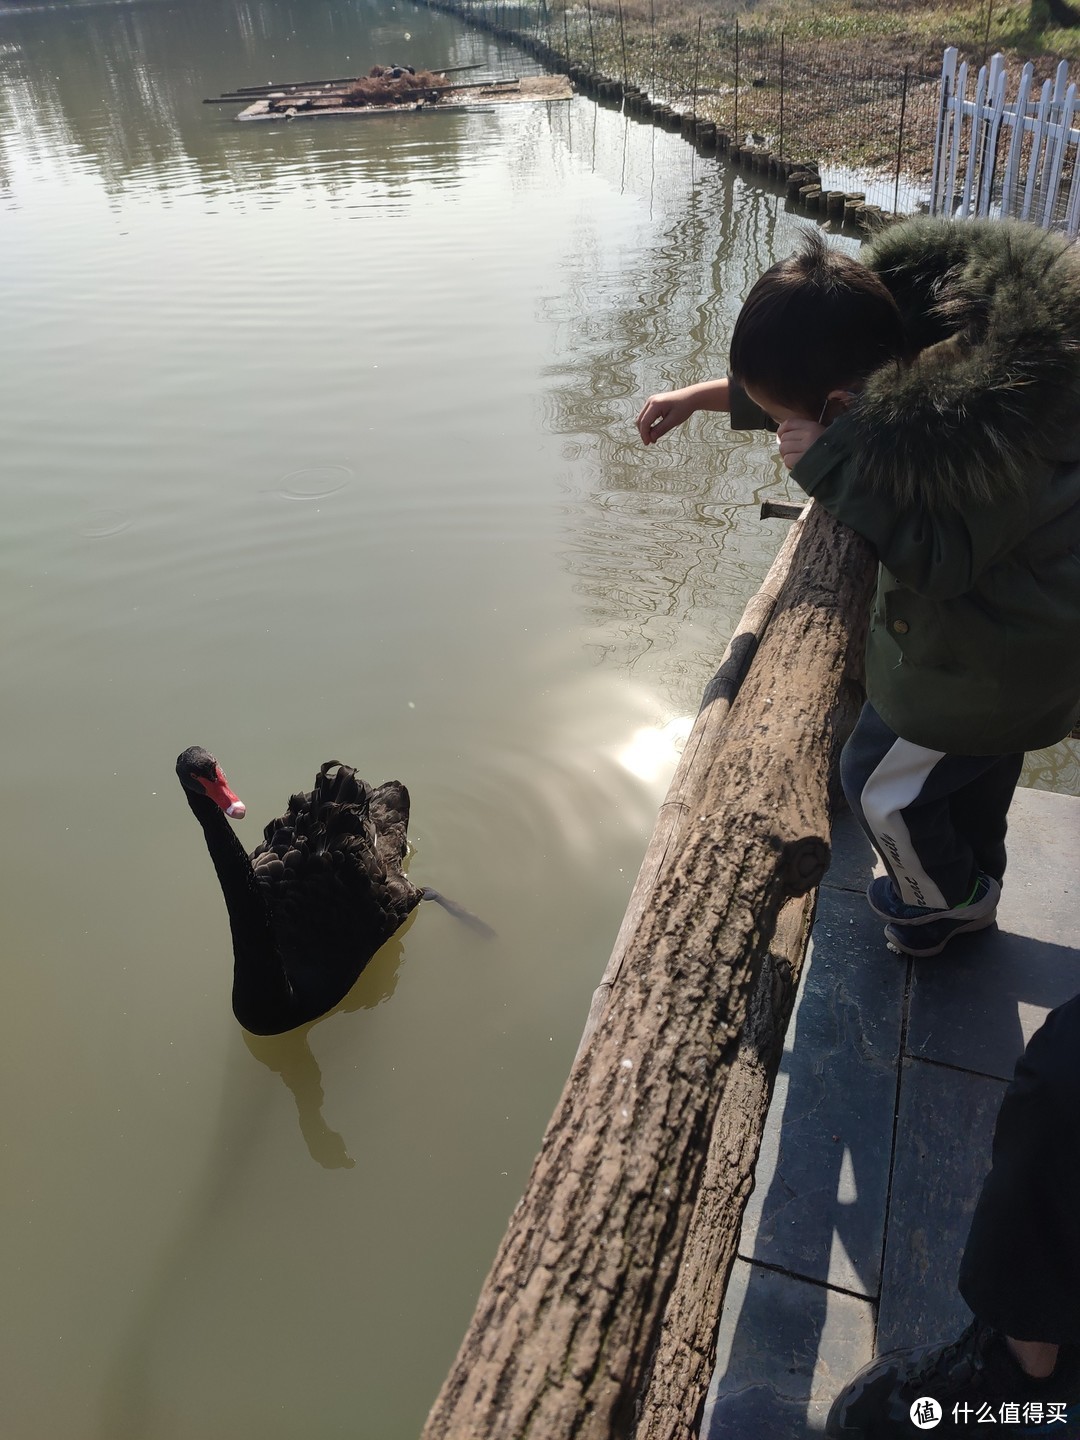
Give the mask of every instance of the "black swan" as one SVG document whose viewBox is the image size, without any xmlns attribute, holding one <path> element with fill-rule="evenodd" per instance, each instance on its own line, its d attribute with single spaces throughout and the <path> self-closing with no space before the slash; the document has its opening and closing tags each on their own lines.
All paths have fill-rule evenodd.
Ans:
<svg viewBox="0 0 1080 1440">
<path fill-rule="evenodd" d="M 266 825 L 263 842 L 248 857 L 226 817 L 239 820 L 247 813 L 212 754 L 195 745 L 178 756 L 176 770 L 190 807 L 202 827 L 229 913 L 234 952 L 233 1011 L 243 1028 L 256 1035 L 281 1034 L 327 1013 L 345 996 L 376 951 L 390 938 L 422 899 L 433 899 L 484 934 L 493 933 L 482 921 L 434 890 L 413 886 L 402 871 L 410 806 L 407 787 L 394 780 L 372 788 L 349 767 L 333 760 L 321 765 L 312 793 L 291 795 L 285 815 Z"/>
</svg>

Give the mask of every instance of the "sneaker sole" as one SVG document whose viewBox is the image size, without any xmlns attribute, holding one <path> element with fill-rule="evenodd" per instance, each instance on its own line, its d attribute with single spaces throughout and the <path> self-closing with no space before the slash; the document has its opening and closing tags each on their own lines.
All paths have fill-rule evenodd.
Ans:
<svg viewBox="0 0 1080 1440">
<path fill-rule="evenodd" d="M 921 946 L 911 943 L 905 943 L 898 933 L 899 927 L 894 924 L 886 925 L 884 934 L 891 950 L 918 958 L 928 958 L 940 954 L 953 939 L 960 935 L 974 932 L 987 928 L 995 923 L 997 909 L 986 916 L 975 918 L 966 923 L 950 922 L 955 926 L 938 944 Z"/>
</svg>

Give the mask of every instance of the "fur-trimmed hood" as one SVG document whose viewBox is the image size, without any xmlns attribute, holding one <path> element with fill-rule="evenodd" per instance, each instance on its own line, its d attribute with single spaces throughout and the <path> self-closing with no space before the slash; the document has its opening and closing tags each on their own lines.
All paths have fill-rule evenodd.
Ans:
<svg viewBox="0 0 1080 1440">
<path fill-rule="evenodd" d="M 865 478 L 906 505 L 921 500 L 938 511 L 994 502 L 1024 490 L 1049 463 L 1080 459 L 1080 246 L 1017 221 L 916 219 L 886 229 L 860 256 L 890 289 L 900 307 L 916 357 L 907 366 L 886 365 L 871 375 L 848 414 Z"/>
</svg>

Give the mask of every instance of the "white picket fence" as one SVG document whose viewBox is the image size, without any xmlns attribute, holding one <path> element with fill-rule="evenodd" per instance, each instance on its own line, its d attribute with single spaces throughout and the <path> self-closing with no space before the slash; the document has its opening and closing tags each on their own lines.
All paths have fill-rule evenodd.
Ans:
<svg viewBox="0 0 1080 1440">
<path fill-rule="evenodd" d="M 1046 80 L 1035 94 L 1033 64 L 1024 65 L 1015 99 L 1006 104 L 1007 77 L 1002 56 L 995 53 L 988 65 L 979 69 L 972 97 L 968 97 L 969 67 L 966 61 L 957 67 L 957 50 L 950 47 L 944 54 L 932 183 L 931 214 L 966 218 L 973 215 L 1015 216 L 1075 237 L 1080 229 L 1080 118 L 1076 82 L 1068 82 L 1067 62 L 1059 64 L 1054 81 Z"/>
</svg>

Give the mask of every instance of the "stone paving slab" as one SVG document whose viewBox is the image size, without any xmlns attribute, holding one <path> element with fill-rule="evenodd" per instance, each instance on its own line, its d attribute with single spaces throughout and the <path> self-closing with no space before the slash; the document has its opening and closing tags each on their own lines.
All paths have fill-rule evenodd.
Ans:
<svg viewBox="0 0 1080 1440">
<path fill-rule="evenodd" d="M 798 1275 L 876 1298 L 881 1269 L 906 969 L 883 944 L 881 923 L 869 912 L 861 894 L 825 889 L 819 899 L 812 942 L 763 1139 L 755 1187 L 744 1218 L 739 1254 Z"/>
<path fill-rule="evenodd" d="M 944 960 L 908 961 L 889 953 L 861 895 L 876 867 L 873 852 L 850 815 L 835 824 L 833 862 L 821 891 L 812 947 L 787 1044 L 719 1333 L 718 1362 L 704 1415 L 701 1440 L 798 1440 L 819 1435 L 832 1397 L 873 1352 L 950 1337 L 966 1324 L 967 1312 L 954 1287 L 971 1213 L 989 1161 L 990 1139 L 1001 1095 L 1018 1055 L 1049 1009 L 1080 991 L 1080 798 L 1021 789 L 1010 813 L 1010 864 L 997 928 L 949 947 Z M 891 1158 L 885 1242 L 876 1279 L 869 1216 L 881 1212 L 882 1146 Z M 894 1098 L 885 1115 L 883 1070 Z M 903 1034 L 904 1056 L 893 1038 Z"/>
<path fill-rule="evenodd" d="M 993 1128 L 1006 1083 L 909 1058 L 903 1063 L 888 1232 L 878 1318 L 877 1351 L 952 1339 L 970 1322 L 970 1313 L 956 1290 L 957 1269 L 983 1178 L 989 1168 Z"/>
<path fill-rule="evenodd" d="M 1080 801 L 1075 797 L 1018 789 L 1009 816 L 1009 861 L 996 927 L 954 940 L 941 958 L 915 965 L 907 1038 L 910 1053 L 988 1075 L 1010 1079 L 1017 1058 L 1050 1009 L 1080 992 L 1080 953 L 1077 949 L 1080 908 Z"/>
<path fill-rule="evenodd" d="M 751 1440 L 798 1440 L 821 1433 L 831 1400 L 851 1372 L 853 1356 L 863 1363 L 873 1357 L 873 1307 L 869 1301 L 737 1260 L 729 1284 L 725 1311 L 718 1337 L 718 1369 L 706 1403 L 701 1431 L 703 1440 L 721 1440 L 734 1435 Z"/>
<path fill-rule="evenodd" d="M 999 927 L 954 940 L 941 959 L 920 961 L 913 968 L 907 1048 L 911 1054 L 965 1070 L 1010 1080 L 1015 1063 L 1033 1033 L 1040 1027 L 1048 1011 L 1080 991 L 1080 952 L 1066 944 L 1037 941 L 1010 929 L 1005 905 L 1001 906 Z"/>
</svg>

